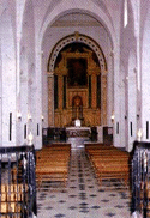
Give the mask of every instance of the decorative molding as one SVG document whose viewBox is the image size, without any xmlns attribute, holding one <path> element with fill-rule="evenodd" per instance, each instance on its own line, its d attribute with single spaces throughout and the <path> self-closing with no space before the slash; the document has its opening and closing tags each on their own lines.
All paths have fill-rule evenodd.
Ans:
<svg viewBox="0 0 150 218">
<path fill-rule="evenodd" d="M 48 72 L 52 72 L 54 71 L 54 67 L 55 61 L 61 50 L 63 48 L 68 44 L 75 42 L 79 42 L 83 43 L 87 45 L 94 51 L 97 56 L 99 63 L 100 61 L 101 70 L 104 71 L 105 69 L 105 59 L 101 48 L 99 44 L 93 39 L 91 37 L 80 34 L 78 33 L 80 32 L 74 32 L 74 34 L 67 36 L 63 38 L 57 43 L 56 43 L 52 52 L 50 55 L 48 65 Z"/>
</svg>

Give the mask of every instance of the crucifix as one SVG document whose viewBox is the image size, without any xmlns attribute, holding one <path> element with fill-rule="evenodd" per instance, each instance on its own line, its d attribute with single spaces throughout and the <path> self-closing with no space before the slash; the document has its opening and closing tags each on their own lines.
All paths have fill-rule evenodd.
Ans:
<svg viewBox="0 0 150 218">
<path fill-rule="evenodd" d="M 74 103 L 76 103 L 77 111 L 77 118 L 76 118 L 78 121 L 79 117 L 79 110 L 80 98 L 78 98 L 80 97 L 76 98 L 76 102 Z"/>
<path fill-rule="evenodd" d="M 79 32 L 77 31 L 74 32 L 74 33 L 76 37 L 76 41 L 78 41 L 79 36 Z"/>
</svg>

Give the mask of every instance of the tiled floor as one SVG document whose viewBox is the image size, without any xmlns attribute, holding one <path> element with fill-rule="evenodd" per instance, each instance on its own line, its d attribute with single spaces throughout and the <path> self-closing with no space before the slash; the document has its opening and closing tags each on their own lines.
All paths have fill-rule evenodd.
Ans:
<svg viewBox="0 0 150 218">
<path fill-rule="evenodd" d="M 82 147 L 72 150 L 71 159 L 69 166 L 68 182 L 66 188 L 59 186 L 54 188 L 50 183 L 43 183 L 41 188 L 38 189 L 37 196 L 37 207 L 38 211 L 37 218 L 57 218 L 61 217 L 70 218 L 101 218 L 105 217 L 122 218 L 127 218 L 131 217 L 130 208 L 130 200 L 131 202 L 129 186 L 127 189 L 124 184 L 119 181 L 104 181 L 102 187 L 98 187 L 95 177 L 94 172 L 84 151 L 84 147 Z"/>
</svg>

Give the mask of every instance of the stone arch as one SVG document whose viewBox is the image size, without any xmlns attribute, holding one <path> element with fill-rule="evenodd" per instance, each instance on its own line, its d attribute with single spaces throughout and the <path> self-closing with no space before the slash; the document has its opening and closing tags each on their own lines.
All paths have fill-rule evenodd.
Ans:
<svg viewBox="0 0 150 218">
<path fill-rule="evenodd" d="M 104 56 L 104 55 L 100 46 L 95 40 L 88 36 L 82 35 L 84 34 L 78 34 L 80 33 L 76 32 L 74 34 L 67 36 L 63 38 L 57 43 L 55 45 L 49 57 L 48 66 L 47 72 L 54 72 L 54 67 L 55 61 L 61 50 L 63 48 L 68 44 L 75 42 L 82 43 L 83 43 L 89 46 L 95 53 L 96 54 L 101 67 L 102 72 L 108 71 L 107 70 L 106 60 Z"/>
<path fill-rule="evenodd" d="M 60 1 L 60 4 L 59 3 L 55 8 L 56 9 L 57 7 L 56 13 L 49 13 L 49 11 L 48 10 L 43 20 L 43 22 L 39 31 L 39 35 L 41 43 L 42 43 L 44 34 L 50 26 L 54 24 L 56 20 L 60 20 L 59 19 L 67 14 L 77 13 L 84 14 L 85 14 L 96 19 L 103 27 L 106 31 L 108 34 L 110 41 L 112 45 L 112 50 L 113 48 L 113 46 L 116 40 L 116 34 L 112 19 L 109 13 L 105 13 L 99 4 L 98 7 L 94 7 L 93 9 L 88 7 L 88 4 L 86 4 L 86 6 L 83 10 L 83 7 L 81 7 L 80 3 L 75 3 L 77 4 L 75 8 L 74 5 L 70 0 L 67 5 L 65 4 L 61 4 L 62 1 Z M 50 7 L 48 8 L 53 8 L 53 7 L 54 6 Z M 92 4 L 95 2 L 91 2 Z M 78 2 L 77 0 L 76 2 Z"/>
</svg>

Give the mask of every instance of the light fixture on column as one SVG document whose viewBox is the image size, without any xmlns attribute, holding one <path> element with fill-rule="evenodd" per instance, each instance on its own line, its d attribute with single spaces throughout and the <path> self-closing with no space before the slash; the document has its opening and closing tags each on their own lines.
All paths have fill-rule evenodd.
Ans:
<svg viewBox="0 0 150 218">
<path fill-rule="evenodd" d="M 41 117 L 42 123 L 44 120 L 44 116 L 42 114 Z"/>
<path fill-rule="evenodd" d="M 29 144 L 30 145 L 32 145 L 33 136 L 31 132 L 30 132 L 28 136 Z"/>
<path fill-rule="evenodd" d="M 143 132 L 142 128 L 139 128 L 137 133 L 138 141 L 141 141 L 142 135 L 143 137 Z"/>
<path fill-rule="evenodd" d="M 28 120 L 31 121 L 32 119 L 31 114 L 28 114 Z"/>
<path fill-rule="evenodd" d="M 17 114 L 18 121 L 22 121 L 22 115 L 19 111 Z"/>
<path fill-rule="evenodd" d="M 111 117 L 112 122 L 114 123 L 115 116 L 113 111 L 113 113 Z"/>
</svg>

